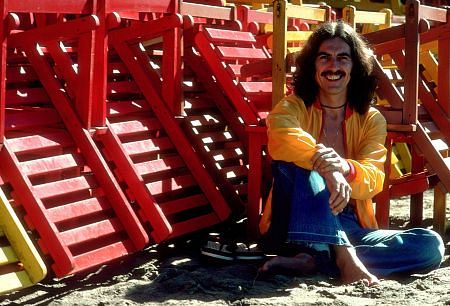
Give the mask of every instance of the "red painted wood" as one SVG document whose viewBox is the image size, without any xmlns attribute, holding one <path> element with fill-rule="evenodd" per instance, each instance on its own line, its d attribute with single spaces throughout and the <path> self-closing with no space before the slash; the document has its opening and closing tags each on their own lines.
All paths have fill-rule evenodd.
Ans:
<svg viewBox="0 0 450 306">
<path fill-rule="evenodd" d="M 237 47 L 216 46 L 216 51 L 221 59 L 225 60 L 229 60 L 231 59 L 235 60 L 244 59 L 258 60 L 262 59 L 266 59 L 267 57 L 266 53 L 261 49 L 246 48 L 238 47 Z"/>
<path fill-rule="evenodd" d="M 60 39 L 63 37 L 67 39 L 78 37 L 83 34 L 94 30 L 98 27 L 99 23 L 97 16 L 88 16 L 85 17 L 66 22 L 40 28 L 36 28 L 13 34 L 8 39 L 8 46 L 13 47 L 23 47 L 34 42 L 42 42 Z"/>
<path fill-rule="evenodd" d="M 6 92 L 6 98 L 5 102 L 7 107 L 13 107 L 19 105 L 29 105 L 37 103 L 46 103 L 49 101 L 49 97 L 43 88 L 19 88 L 15 89 L 8 89 Z"/>
<path fill-rule="evenodd" d="M 142 178 L 139 174 L 139 165 L 134 166 L 133 162 L 121 144 L 118 136 L 112 133 L 112 128 L 109 128 L 106 134 L 99 137 L 104 145 L 107 151 L 112 157 L 112 159 L 121 175 L 128 184 L 129 188 L 132 192 L 138 203 L 141 207 L 146 220 L 150 222 L 153 228 L 153 230 L 151 234 L 154 240 L 158 243 L 168 238 L 172 231 L 171 225 L 168 221 L 158 205 L 154 200 L 144 183 Z"/>
<path fill-rule="evenodd" d="M 135 94 L 139 94 L 140 92 L 135 82 L 129 81 L 119 81 L 115 82 L 109 82 L 107 86 L 108 97 L 113 97 L 116 95 L 121 95 L 119 94 L 126 95 L 130 95 L 130 93 Z"/>
<path fill-rule="evenodd" d="M 9 65 L 6 72 L 8 82 L 14 83 L 19 82 L 25 82 L 34 81 L 38 80 L 38 78 L 31 67 L 27 65 L 21 65 L 13 66 Z"/>
<path fill-rule="evenodd" d="M 233 43 L 240 43 L 241 46 L 246 44 L 251 45 L 255 43 L 256 41 L 254 37 L 251 33 L 247 32 L 243 32 L 228 30 L 210 28 L 206 28 L 204 32 L 207 38 L 211 41 L 215 43 L 226 43 L 224 42 Z"/>
<path fill-rule="evenodd" d="M 196 186 L 197 184 L 193 176 L 189 174 L 166 179 L 163 179 L 146 184 L 152 195 L 157 195 L 170 192 L 170 191 L 174 191 L 189 187 Z"/>
<path fill-rule="evenodd" d="M 230 210 L 220 194 L 217 190 L 191 146 L 185 137 L 182 131 L 159 96 L 146 76 L 145 70 L 134 61 L 133 62 L 134 55 L 128 47 L 116 40 L 114 47 L 132 74 L 147 100 L 151 105 L 153 110 L 163 125 L 167 133 L 171 138 L 180 155 L 181 155 L 192 174 L 199 183 L 203 191 L 209 200 L 220 220 L 224 220 L 229 217 Z"/>
<path fill-rule="evenodd" d="M 150 108 L 148 104 L 145 100 L 132 100 L 128 101 L 109 101 L 107 104 L 107 111 L 108 117 L 111 117 L 122 116 L 148 110 L 150 110 Z"/>
<path fill-rule="evenodd" d="M 57 197 L 64 196 L 71 193 L 78 193 L 85 192 L 90 193 L 91 190 L 98 187 L 94 180 L 90 177 L 79 176 L 81 177 L 77 177 L 48 183 L 33 186 L 33 192 L 38 199 L 45 200 Z"/>
<path fill-rule="evenodd" d="M 110 21 L 113 23 L 118 23 L 116 16 L 112 14 L 108 15 L 108 8 L 111 9 L 111 2 L 107 0 L 97 0 L 97 6 L 95 9 L 95 14 L 99 19 L 99 27 L 92 34 L 91 40 L 86 41 L 87 51 L 93 51 L 93 56 L 86 58 L 84 70 L 85 74 L 85 79 L 80 82 L 90 89 L 90 95 L 84 98 L 91 98 L 90 102 L 91 110 L 90 122 L 92 126 L 105 126 L 106 114 L 107 80 L 108 37 L 107 33 L 108 29 L 108 17 L 111 17 Z"/>
<path fill-rule="evenodd" d="M 8 12 L 5 6 L 8 4 L 8 0 L 0 0 L 0 147 L 4 140 L 5 130 L 5 112 L 6 102 L 5 104 L 6 96 L 6 83 L 7 75 L 6 71 L 7 63 L 7 37 L 9 33 L 9 29 L 7 27 L 7 18 Z"/>
<path fill-rule="evenodd" d="M 31 177 L 42 176 L 47 174 L 62 173 L 69 173 L 69 171 L 72 173 L 79 171 L 80 167 L 72 154 L 63 154 L 65 155 L 54 156 L 21 162 L 20 164 L 21 172 L 31 178 Z"/>
<path fill-rule="evenodd" d="M 116 218 L 108 219 L 87 225 L 75 228 L 60 233 L 62 239 L 64 243 L 70 247 L 77 244 L 86 243 L 92 240 L 100 240 L 106 236 L 119 233 L 124 230 L 121 222 Z"/>
<path fill-rule="evenodd" d="M 73 271 L 74 273 L 85 270 L 88 268 L 100 265 L 106 263 L 110 262 L 115 259 L 123 257 L 133 252 L 134 252 L 134 246 L 132 241 L 128 239 L 116 242 L 103 247 L 98 248 L 81 254 L 74 257 L 74 267 Z"/>
<path fill-rule="evenodd" d="M 440 107 L 438 102 L 427 88 L 425 88 L 424 84 L 420 78 L 420 83 L 418 79 L 417 85 L 418 97 L 420 97 L 421 101 L 423 105 L 426 109 L 433 120 L 433 121 L 439 128 L 444 135 L 448 142 L 450 139 L 450 123 L 448 117 L 445 113 Z M 404 74 L 409 73 L 406 71 L 407 64 L 406 66 L 407 60 L 406 56 L 401 56 L 401 54 L 397 54 L 393 57 L 401 70 L 404 71 Z"/>
<path fill-rule="evenodd" d="M 198 194 L 196 195 L 190 196 L 180 199 L 165 202 L 161 204 L 161 208 L 165 215 L 170 215 L 184 211 L 190 209 L 210 204 L 206 197 L 202 194 Z"/>
<path fill-rule="evenodd" d="M 162 126 L 159 121 L 155 118 L 144 118 L 146 119 L 128 121 L 113 123 L 109 124 L 113 132 L 114 133 L 119 136 L 127 136 L 135 134 L 140 133 L 158 130 L 162 128 Z"/>
<path fill-rule="evenodd" d="M 94 0 L 66 0 L 62 2 L 56 2 L 52 0 L 39 0 L 39 2 L 27 1 L 8 1 L 7 8 L 8 11 L 19 12 L 53 13 L 90 14 L 94 12 Z M 176 12 L 178 8 L 178 4 L 176 1 L 168 0 L 159 1 L 137 0 L 129 0 L 125 2 L 120 0 L 108 0 L 108 6 L 107 13 L 124 11 L 125 12 L 159 12 L 163 13 L 170 12 Z"/>
<path fill-rule="evenodd" d="M 160 159 L 149 161 L 134 164 L 139 175 L 144 176 L 151 175 L 155 177 L 162 174 L 160 172 L 168 171 L 179 168 L 185 167 L 185 164 L 179 156 L 170 156 L 172 157 L 167 157 Z"/>
<path fill-rule="evenodd" d="M 77 114 L 80 119 L 83 128 L 90 129 L 92 125 L 93 108 L 94 100 L 94 92 L 97 86 L 99 86 L 99 92 L 103 89 L 105 82 L 97 84 L 95 82 L 93 69 L 95 59 L 94 57 L 95 53 L 93 52 L 94 46 L 94 33 L 90 32 L 79 38 L 78 43 L 79 43 L 78 58 L 78 74 L 77 83 L 70 88 L 77 93 L 74 100 Z M 96 125 L 98 126 L 102 126 L 102 121 Z M 70 67 L 66 67 L 66 69 L 70 69 Z M 105 99 L 101 102 L 105 103 Z M 100 101 L 94 101 L 98 103 Z"/>
<path fill-rule="evenodd" d="M 58 110 L 68 130 L 81 150 L 88 164 L 105 193 L 117 215 L 125 225 L 126 230 L 135 244 L 137 249 L 142 248 L 148 243 L 148 238 L 145 232 L 121 190 L 118 184 L 114 179 L 112 174 L 106 164 L 88 132 L 82 128 L 66 97 L 60 90 L 57 80 L 51 78 L 52 72 L 50 68 L 37 53 L 33 48 L 27 48 L 26 51 L 29 58 L 30 62 L 34 67 L 51 98 L 55 106 Z"/>
<path fill-rule="evenodd" d="M 62 205 L 55 207 L 49 208 L 47 212 L 49 221 L 56 224 L 65 221 L 74 219 L 76 220 L 81 219 L 87 216 L 100 213 L 107 210 L 111 208 L 110 206 L 104 198 L 90 198 L 87 199 Z"/>
<path fill-rule="evenodd" d="M 133 156 L 151 153 L 160 153 L 174 148 L 174 146 L 168 137 L 163 137 L 165 138 L 148 139 L 124 143 L 123 146 L 125 153 L 129 156 Z"/>
<path fill-rule="evenodd" d="M 233 97 L 232 102 L 241 116 L 246 124 L 258 124 L 258 119 L 252 110 L 248 106 L 246 101 L 233 80 L 230 76 L 227 71 L 224 70 L 224 65 L 217 56 L 216 52 L 212 48 L 209 41 L 203 32 L 196 34 L 195 41 L 196 45 L 212 72 L 217 79 L 220 85 L 227 93 L 227 97 Z"/>
<path fill-rule="evenodd" d="M 8 143 L 12 151 L 17 155 L 28 153 L 36 153 L 36 152 L 49 150 L 57 148 L 62 149 L 74 144 L 70 136 L 66 132 L 61 130 L 47 131 L 44 130 L 38 134 L 34 135 L 14 138 L 8 138 Z"/>
<path fill-rule="evenodd" d="M 239 88 L 243 90 L 244 94 L 247 96 L 260 95 L 264 95 L 271 94 L 272 90 L 272 82 L 239 82 Z"/>
<path fill-rule="evenodd" d="M 0 152 L 1 161 L 0 168 L 2 175 L 8 178 L 8 180 L 20 195 L 21 203 L 26 209 L 28 216 L 32 218 L 34 226 L 49 247 L 43 250 L 49 252 L 59 269 L 59 276 L 68 274 L 73 269 L 74 265 L 73 259 L 70 255 L 68 247 L 63 244 L 59 236 L 56 226 L 52 223 L 48 222 L 49 218 L 45 208 L 42 202 L 36 194 L 29 180 L 26 176 L 20 175 L 19 162 L 8 147 L 7 143 L 4 143 Z"/>
<path fill-rule="evenodd" d="M 208 228 L 213 226 L 217 224 L 219 220 L 213 212 L 209 214 L 190 219 L 186 221 L 177 223 L 174 227 L 171 237 L 172 238 L 178 237 L 183 235 L 187 232 L 191 232 L 200 230 L 204 228 Z"/>
<path fill-rule="evenodd" d="M 13 130 L 17 130 L 29 128 L 40 126 L 50 126 L 61 122 L 61 119 L 58 114 L 54 109 L 50 108 L 26 108 L 22 107 L 17 109 L 7 109 L 7 115 L 5 121 L 5 130 L 8 131 Z"/>
</svg>

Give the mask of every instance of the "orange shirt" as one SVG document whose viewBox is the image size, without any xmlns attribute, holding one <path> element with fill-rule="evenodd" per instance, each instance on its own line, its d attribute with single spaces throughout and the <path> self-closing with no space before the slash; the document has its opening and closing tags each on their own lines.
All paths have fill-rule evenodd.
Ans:
<svg viewBox="0 0 450 306">
<path fill-rule="evenodd" d="M 384 163 L 386 159 L 386 150 L 384 146 L 386 135 L 386 121 L 379 111 L 371 107 L 366 114 L 361 115 L 347 107 L 343 126 L 345 153 L 345 157 L 352 166 L 352 174 L 347 178 L 352 189 L 351 198 L 355 200 L 357 216 L 361 225 L 366 228 L 378 228 L 371 199 L 382 190 L 384 179 Z M 280 160 L 294 163 L 300 167 L 310 170 L 312 169 L 311 159 L 316 150 L 316 145 L 322 129 L 323 110 L 318 102 L 307 108 L 301 98 L 294 95 L 290 95 L 279 102 L 273 109 L 267 118 L 268 132 L 268 143 L 269 153 L 274 160 Z M 267 230 L 270 222 L 269 210 L 271 205 L 266 205 L 264 212 L 265 216 L 261 220 L 260 229 L 263 234 Z"/>
</svg>

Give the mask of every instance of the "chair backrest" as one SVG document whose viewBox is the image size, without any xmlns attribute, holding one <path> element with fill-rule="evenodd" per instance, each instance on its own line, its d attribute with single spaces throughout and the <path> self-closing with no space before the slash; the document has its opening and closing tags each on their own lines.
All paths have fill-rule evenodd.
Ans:
<svg viewBox="0 0 450 306">
<path fill-rule="evenodd" d="M 286 56 L 288 52 L 288 37 L 292 34 L 287 34 L 287 22 L 288 18 L 295 18 L 319 22 L 323 22 L 331 20 L 331 8 L 326 6 L 322 7 L 318 6 L 296 5 L 288 4 L 286 0 L 275 0 L 274 2 L 275 14 L 273 15 L 274 19 L 273 46 L 272 59 L 272 105 L 274 105 L 280 101 L 284 96 L 286 92 Z M 307 34 L 294 34 L 292 38 L 301 38 L 300 45 Z"/>
</svg>

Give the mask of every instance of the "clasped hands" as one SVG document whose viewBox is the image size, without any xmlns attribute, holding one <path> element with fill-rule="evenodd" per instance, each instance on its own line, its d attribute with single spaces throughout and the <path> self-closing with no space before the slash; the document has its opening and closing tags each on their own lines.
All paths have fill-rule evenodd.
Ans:
<svg viewBox="0 0 450 306">
<path fill-rule="evenodd" d="M 336 215 L 342 212 L 348 203 L 349 202 L 352 190 L 345 177 L 350 172 L 350 167 L 347 161 L 343 158 L 331 147 L 326 147 L 322 144 L 317 144 L 318 151 L 313 156 L 311 161 L 313 165 L 313 170 L 317 171 L 324 179 L 330 192 L 329 204 L 333 214 Z"/>
</svg>

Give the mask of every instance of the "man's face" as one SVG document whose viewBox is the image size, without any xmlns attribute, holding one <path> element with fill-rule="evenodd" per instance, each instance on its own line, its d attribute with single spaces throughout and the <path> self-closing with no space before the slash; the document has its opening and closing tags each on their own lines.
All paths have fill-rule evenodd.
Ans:
<svg viewBox="0 0 450 306">
<path fill-rule="evenodd" d="M 337 95 L 344 94 L 346 98 L 348 84 L 350 80 L 350 76 L 352 68 L 352 62 L 350 46 L 340 38 L 334 38 L 323 41 L 320 47 L 315 62 L 315 71 L 316 69 L 315 79 L 319 87 L 320 95 Z"/>
</svg>

